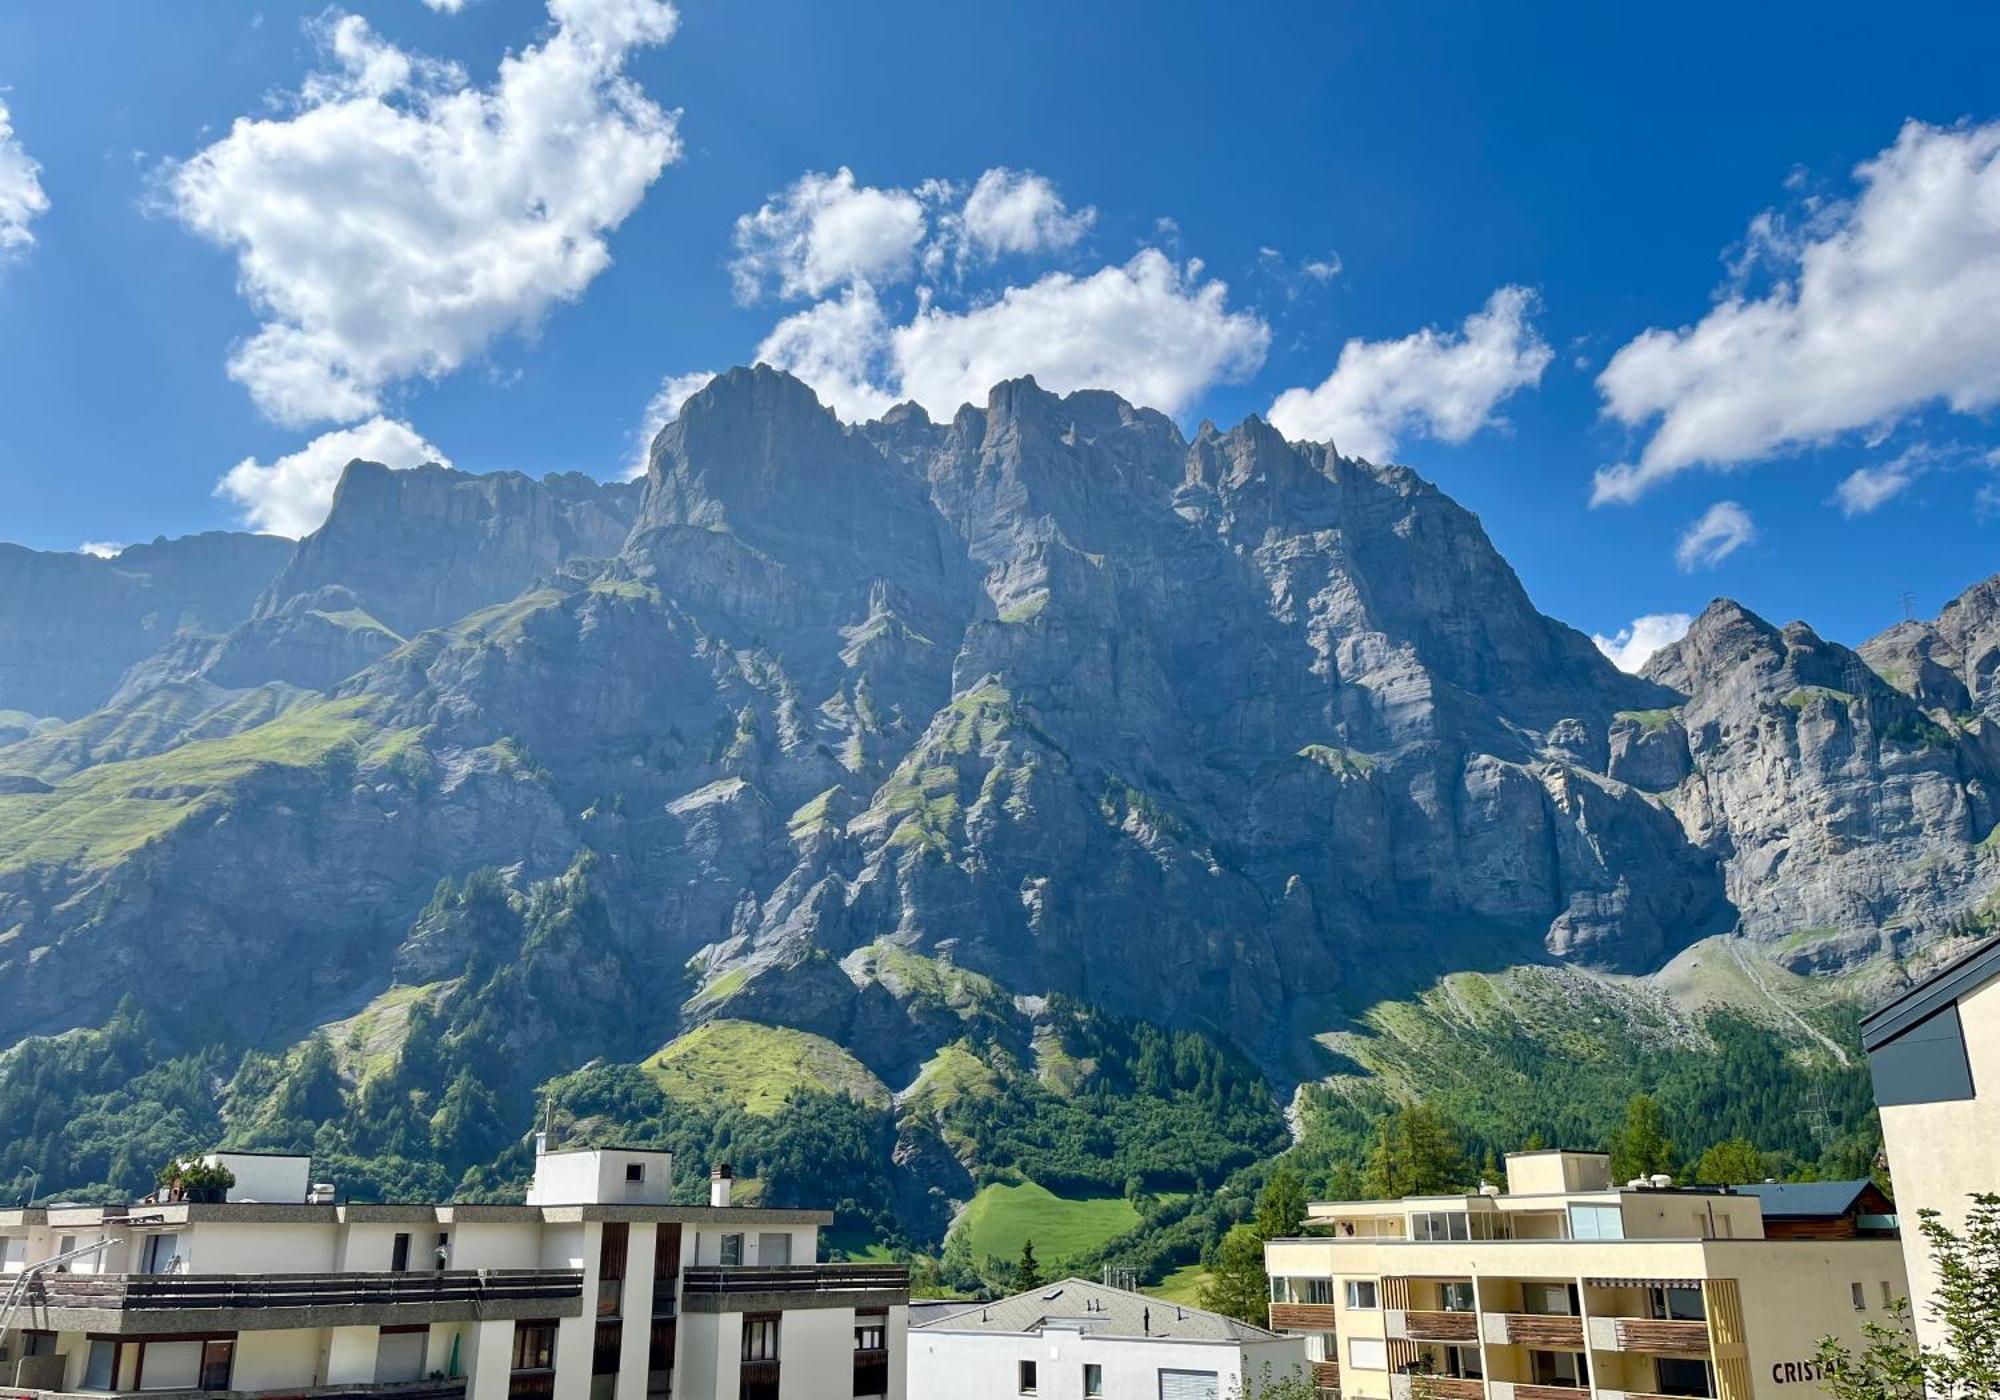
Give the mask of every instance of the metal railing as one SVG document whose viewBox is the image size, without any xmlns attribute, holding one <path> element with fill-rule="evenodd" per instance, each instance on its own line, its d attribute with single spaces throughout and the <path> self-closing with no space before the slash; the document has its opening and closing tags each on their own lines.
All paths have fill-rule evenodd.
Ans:
<svg viewBox="0 0 2000 1400">
<path fill-rule="evenodd" d="M 727 1266 L 690 1268 L 682 1276 L 681 1296 L 685 1298 L 742 1294 L 906 1291 L 909 1285 L 908 1270 L 900 1266 L 864 1265 L 803 1265 L 772 1267 Z"/>
</svg>

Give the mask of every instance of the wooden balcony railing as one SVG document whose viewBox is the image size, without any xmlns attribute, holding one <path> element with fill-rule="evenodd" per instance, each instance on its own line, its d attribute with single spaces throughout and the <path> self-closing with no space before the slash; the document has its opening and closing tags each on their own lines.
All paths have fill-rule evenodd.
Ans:
<svg viewBox="0 0 2000 1400">
<path fill-rule="evenodd" d="M 1309 1363 L 1312 1383 L 1323 1395 L 1330 1394 L 1337 1396 L 1340 1390 L 1340 1369 L 1338 1361 L 1317 1361 Z"/>
<path fill-rule="evenodd" d="M 1280 1303 L 1275 1302 L 1270 1305 L 1270 1326 L 1274 1331 L 1331 1332 L 1336 1329 L 1336 1305 L 1329 1303 L 1321 1304 Z"/>
<path fill-rule="evenodd" d="M 1708 1326 L 1705 1321 L 1618 1318 L 1614 1320 L 1614 1333 L 1618 1350 L 1656 1354 L 1708 1356 L 1710 1350 Z"/>
<path fill-rule="evenodd" d="M 1439 1311 L 1407 1311 L 1405 1315 L 1405 1331 L 1410 1340 L 1458 1343 L 1476 1341 L 1478 1337 L 1477 1315 L 1469 1312 Z"/>
<path fill-rule="evenodd" d="M 1505 1321 L 1508 1343 L 1540 1349 L 1580 1351 L 1585 1348 L 1583 1322 L 1581 1317 L 1537 1314 L 1506 1314 Z"/>
<path fill-rule="evenodd" d="M 1418 1375 L 1411 1377 L 1410 1400 L 1485 1400 L 1485 1385 L 1481 1379 Z"/>
<path fill-rule="evenodd" d="M 1514 1400 L 1577 1400 L 1590 1394 L 1588 1387 L 1575 1386 L 1527 1384 L 1516 1384 L 1513 1388 Z"/>
<path fill-rule="evenodd" d="M 224 1275 L 67 1275 L 38 1278 L 30 1283 L 29 1306 L 35 1308 L 117 1311 L 255 1310 L 395 1305 L 482 1304 L 491 1302 L 581 1299 L 582 1273 L 575 1270 L 484 1270 L 470 1271 Z"/>
</svg>

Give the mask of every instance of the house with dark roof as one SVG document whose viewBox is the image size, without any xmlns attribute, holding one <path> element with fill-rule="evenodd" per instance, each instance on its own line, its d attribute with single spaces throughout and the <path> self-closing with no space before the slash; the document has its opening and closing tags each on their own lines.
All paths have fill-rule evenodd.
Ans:
<svg viewBox="0 0 2000 1400">
<path fill-rule="evenodd" d="M 1899 1232 L 1894 1202 L 1868 1177 L 1848 1181 L 1755 1183 L 1733 1187 L 1735 1192 L 1757 1196 L 1761 1200 L 1765 1239 L 1844 1239 L 1862 1237 L 1893 1237 Z"/>
<path fill-rule="evenodd" d="M 1935 1209 L 1949 1227 L 1964 1223 L 1973 1194 L 2000 1191 L 2000 939 L 1991 939 L 1970 948 L 1870 1012 L 1862 1020 L 1860 1030 L 1880 1111 L 1889 1169 L 1903 1214 Z M 1934 1346 L 1943 1340 L 1927 1305 L 1936 1283 L 1926 1240 L 1912 1228 L 1902 1236 L 1919 1338 Z"/>
</svg>

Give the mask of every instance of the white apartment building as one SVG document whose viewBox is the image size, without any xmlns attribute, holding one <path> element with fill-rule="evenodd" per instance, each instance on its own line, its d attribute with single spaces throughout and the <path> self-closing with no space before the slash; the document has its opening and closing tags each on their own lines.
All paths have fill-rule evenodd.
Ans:
<svg viewBox="0 0 2000 1400">
<path fill-rule="evenodd" d="M 222 1200 L 0 1210 L 0 1394 L 30 1397 L 283 1395 L 339 1400 L 903 1400 L 908 1278 L 901 1268 L 816 1264 L 826 1212 L 735 1207 L 727 1168 L 716 1169 L 708 1206 L 670 1205 L 671 1154 L 639 1149 L 599 1148 L 540 1152 L 526 1204 L 335 1204 L 333 1188 L 313 1185 L 308 1157 L 213 1153 L 237 1178 Z"/>
<path fill-rule="evenodd" d="M 1912 1307 L 1920 1340 L 1935 1347 L 1946 1339 L 1933 1310 L 1934 1273 L 1928 1243 L 1914 1224 L 1918 1209 L 1935 1209 L 1949 1228 L 1962 1228 L 1974 1194 L 2000 1193 L 2000 940 L 1988 940 L 1867 1015 L 1859 1027 L 1870 1065 L 1894 1187 L 1911 1226 L 1904 1234 L 1905 1259 L 1913 1288 Z"/>
<path fill-rule="evenodd" d="M 1614 1186 L 1605 1154 L 1555 1151 L 1509 1156 L 1506 1187 L 1463 1196 L 1312 1204 L 1307 1221 L 1320 1234 L 1266 1243 L 1266 1266 L 1272 1282 L 1271 1325 L 1304 1337 L 1320 1391 L 1357 1400 L 1648 1400 L 1658 1397 L 1708 1397 L 1712 1400 L 1819 1400 L 1818 1340 L 1832 1334 L 1859 1346 L 1862 1323 L 1885 1321 L 1908 1285 L 1892 1218 L 1875 1213 L 1861 1182 L 1827 1193 L 1821 1221 L 1792 1192 L 1783 1226 L 1766 1231 L 1761 1195 L 1727 1188 L 1674 1188 L 1666 1178 Z"/>
<path fill-rule="evenodd" d="M 1305 1370 L 1302 1342 L 1224 1316 L 1073 1278 L 986 1304 L 979 1304 L 910 1329 L 910 1394 L 923 1400 L 1226 1400 L 1269 1376 L 1274 1379 Z"/>
</svg>

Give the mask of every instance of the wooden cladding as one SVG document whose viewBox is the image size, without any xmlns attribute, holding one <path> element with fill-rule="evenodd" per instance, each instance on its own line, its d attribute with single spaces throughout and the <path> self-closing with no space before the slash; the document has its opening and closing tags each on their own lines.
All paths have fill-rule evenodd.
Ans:
<svg viewBox="0 0 2000 1400">
<path fill-rule="evenodd" d="M 1708 1356 L 1709 1338 L 1707 1322 L 1684 1320 L 1620 1319 L 1616 1319 L 1615 1328 L 1618 1349 L 1622 1351 L 1658 1354 Z"/>
<path fill-rule="evenodd" d="M 1508 1314 L 1506 1318 L 1507 1335 L 1509 1343 L 1539 1349 L 1579 1351 L 1584 1350 L 1584 1332 L 1582 1318 L 1573 1316 L 1533 1314 Z"/>
<path fill-rule="evenodd" d="M 1411 1378 L 1411 1400 L 1484 1400 L 1485 1384 L 1481 1379 L 1418 1375 Z M 1573 1396 L 1565 1400 L 1574 1400 Z"/>
<path fill-rule="evenodd" d="M 1476 1342 L 1478 1336 L 1477 1317 L 1474 1313 L 1443 1311 L 1410 1311 L 1405 1314 L 1405 1328 L 1407 1336 L 1413 1340 L 1464 1343 Z"/>
<path fill-rule="evenodd" d="M 1330 1304 L 1274 1303 L 1270 1305 L 1270 1326 L 1274 1331 L 1331 1332 L 1336 1331 L 1336 1305 Z"/>
<path fill-rule="evenodd" d="M 1588 1387 L 1529 1384 L 1516 1384 L 1513 1389 L 1514 1400 L 1575 1400 L 1590 1394 Z"/>
<path fill-rule="evenodd" d="M 1313 1386 L 1322 1391 L 1338 1391 L 1340 1384 L 1340 1369 L 1338 1361 L 1316 1361 L 1309 1363 Z"/>
</svg>

